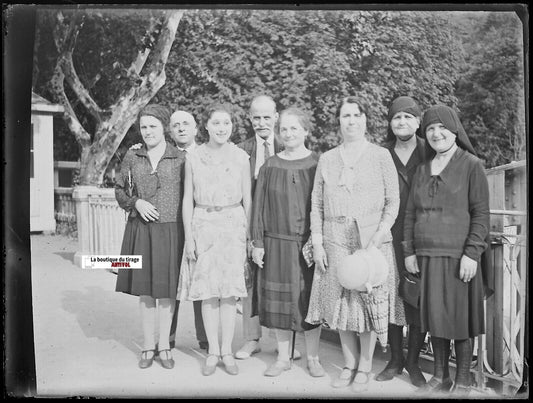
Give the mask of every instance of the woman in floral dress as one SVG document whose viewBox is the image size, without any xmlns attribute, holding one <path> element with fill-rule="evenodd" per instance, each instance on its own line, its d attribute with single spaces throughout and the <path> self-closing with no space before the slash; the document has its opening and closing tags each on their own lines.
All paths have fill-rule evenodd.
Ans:
<svg viewBox="0 0 533 403">
<path fill-rule="evenodd" d="M 247 296 L 244 273 L 251 208 L 251 180 L 247 153 L 228 141 L 232 133 L 233 125 L 231 111 L 226 105 L 214 105 L 207 110 L 204 126 L 209 136 L 208 142 L 200 146 L 186 157 L 183 209 L 183 215 L 185 238 L 185 247 L 178 291 L 178 300 L 202 300 L 202 313 L 209 345 L 209 351 L 202 371 L 204 375 L 211 375 L 215 370 L 220 357 L 227 372 L 235 376 L 238 371 L 231 349 L 235 326 L 236 310 L 236 298 Z M 219 323 L 221 327 L 221 344 L 219 344 Z"/>
<path fill-rule="evenodd" d="M 370 143 L 365 139 L 366 125 L 366 113 L 362 102 L 353 96 L 342 99 L 337 112 L 343 144 L 323 154 L 318 163 L 312 195 L 311 228 L 314 258 L 317 266 L 315 270 L 308 314 L 306 321 L 313 324 L 325 322 L 333 329 L 338 329 L 345 362 L 344 367 L 339 377 L 333 384 L 334 388 L 347 386 L 353 381 L 353 391 L 358 392 L 366 390 L 372 367 L 372 359 L 377 336 L 373 322 L 375 315 L 370 312 L 370 303 L 385 320 L 394 321 L 396 316 L 403 318 L 403 312 L 394 312 L 403 305 L 389 300 L 388 288 L 397 284 L 397 273 L 390 229 L 394 223 L 398 212 L 399 202 L 398 180 L 394 164 L 388 150 Z M 341 286 L 337 277 L 337 271 L 344 257 L 358 249 L 376 246 L 386 257 L 389 268 L 388 282 L 373 288 L 371 294 L 346 289 Z M 359 334 L 361 349 L 359 355 L 356 334 Z"/>
</svg>

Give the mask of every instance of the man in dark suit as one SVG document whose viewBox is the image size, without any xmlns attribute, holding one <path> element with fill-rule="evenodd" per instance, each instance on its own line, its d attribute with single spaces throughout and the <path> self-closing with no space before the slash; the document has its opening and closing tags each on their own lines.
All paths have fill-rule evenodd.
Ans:
<svg viewBox="0 0 533 403">
<path fill-rule="evenodd" d="M 192 152 L 197 146 L 195 141 L 197 133 L 197 125 L 193 115 L 185 111 L 177 110 L 171 115 L 170 122 L 170 134 L 176 145 L 179 150 L 186 153 Z M 208 343 L 203 322 L 201 309 L 202 301 L 193 301 L 196 335 L 200 349 L 208 350 Z M 177 323 L 180 301 L 176 301 L 176 304 L 170 331 L 170 348 L 174 348 L 175 344 Z M 181 220 L 181 210 L 179 216 L 179 223 L 180 238 L 184 240 L 183 227 Z M 182 246 L 178 252 L 181 258 L 182 250 Z"/>
<path fill-rule="evenodd" d="M 281 145 L 275 136 L 274 129 L 279 116 L 277 111 L 275 101 L 269 96 L 265 95 L 261 95 L 254 98 L 251 103 L 249 110 L 249 117 L 254 132 L 253 136 L 237 145 L 250 155 L 250 166 L 252 181 L 252 198 L 254 194 L 256 181 L 259 171 L 265 160 L 281 150 Z M 252 355 L 260 351 L 259 340 L 261 336 L 261 327 L 258 316 L 251 317 L 252 309 L 252 289 L 248 289 L 248 297 L 244 298 L 242 302 L 243 310 L 243 332 L 245 343 L 241 349 L 235 353 L 235 357 L 239 359 L 247 359 Z M 254 263 L 250 262 L 255 281 L 257 270 Z"/>
</svg>

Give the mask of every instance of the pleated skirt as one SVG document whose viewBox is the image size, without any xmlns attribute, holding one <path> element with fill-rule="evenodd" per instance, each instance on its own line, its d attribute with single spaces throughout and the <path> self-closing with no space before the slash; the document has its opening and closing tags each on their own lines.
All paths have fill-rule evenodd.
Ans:
<svg viewBox="0 0 533 403">
<path fill-rule="evenodd" d="M 419 256 L 417 260 L 421 273 L 421 289 L 420 308 L 421 330 L 429 332 L 432 336 L 450 339 L 456 339 L 460 340 L 474 337 L 484 333 L 484 315 L 482 274 L 479 265 L 476 274 L 470 282 L 466 283 L 459 278 L 460 259 L 449 257 L 439 257 Z"/>
<path fill-rule="evenodd" d="M 116 291 L 138 296 L 145 295 L 155 298 L 176 298 L 179 275 L 179 244 L 178 223 L 174 222 L 166 223 L 146 223 L 137 217 L 129 220 L 126 226 L 121 249 L 121 255 L 142 255 L 142 269 L 119 269 L 116 286 Z"/>
<path fill-rule="evenodd" d="M 270 328 L 298 331 L 304 331 L 312 329 L 320 325 L 305 322 L 308 310 L 314 271 L 314 266 L 308 268 L 301 252 L 303 242 L 290 241 L 268 237 L 264 237 L 265 247 L 264 267 L 258 271 L 258 311 L 261 325 Z"/>
</svg>

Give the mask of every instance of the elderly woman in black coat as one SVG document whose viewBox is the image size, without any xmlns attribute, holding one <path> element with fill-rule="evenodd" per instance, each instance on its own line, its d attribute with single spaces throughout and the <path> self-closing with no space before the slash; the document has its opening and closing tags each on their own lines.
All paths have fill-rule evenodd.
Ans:
<svg viewBox="0 0 533 403">
<path fill-rule="evenodd" d="M 468 395 L 471 384 L 470 368 L 472 356 L 472 338 L 484 332 L 483 278 L 480 268 L 481 255 L 487 247 L 487 236 L 489 229 L 489 195 L 488 184 L 482 163 L 478 158 L 455 111 L 451 108 L 443 105 L 430 107 L 424 114 L 422 126 L 432 158 L 419 166 L 414 176 L 405 216 L 404 239 L 405 267 L 411 273 L 421 273 L 420 319 L 422 331 L 430 331 L 434 357 L 434 375 L 424 387 L 426 391 L 449 391 L 453 384 L 453 393 L 460 395 Z M 451 380 L 448 369 L 450 340 L 454 340 L 457 363 L 455 382 Z"/>
</svg>

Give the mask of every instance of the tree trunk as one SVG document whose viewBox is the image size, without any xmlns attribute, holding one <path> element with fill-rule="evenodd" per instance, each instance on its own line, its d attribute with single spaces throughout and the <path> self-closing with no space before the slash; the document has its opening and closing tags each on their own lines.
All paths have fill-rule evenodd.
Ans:
<svg viewBox="0 0 533 403">
<path fill-rule="evenodd" d="M 166 79 L 165 67 L 183 11 L 177 10 L 167 10 L 165 14 L 160 33 L 151 51 L 146 49 L 141 50 L 129 70 L 129 74 L 137 78 L 130 87 L 125 89 L 114 104 L 108 110 L 108 114 L 100 108 L 80 81 L 73 64 L 72 55 L 79 29 L 84 17 L 72 18 L 68 26 L 60 12 L 57 17 L 58 22 L 55 31 L 56 46 L 59 52 L 55 73 L 50 86 L 58 102 L 65 107 L 64 118 L 81 147 L 80 185 L 101 185 L 106 168 L 141 109 L 146 106 L 164 84 Z M 78 99 L 98 122 L 92 143 L 90 137 L 79 121 L 65 92 L 64 85 L 66 80 Z M 145 66 L 149 52 L 152 56 L 149 65 Z"/>
</svg>

